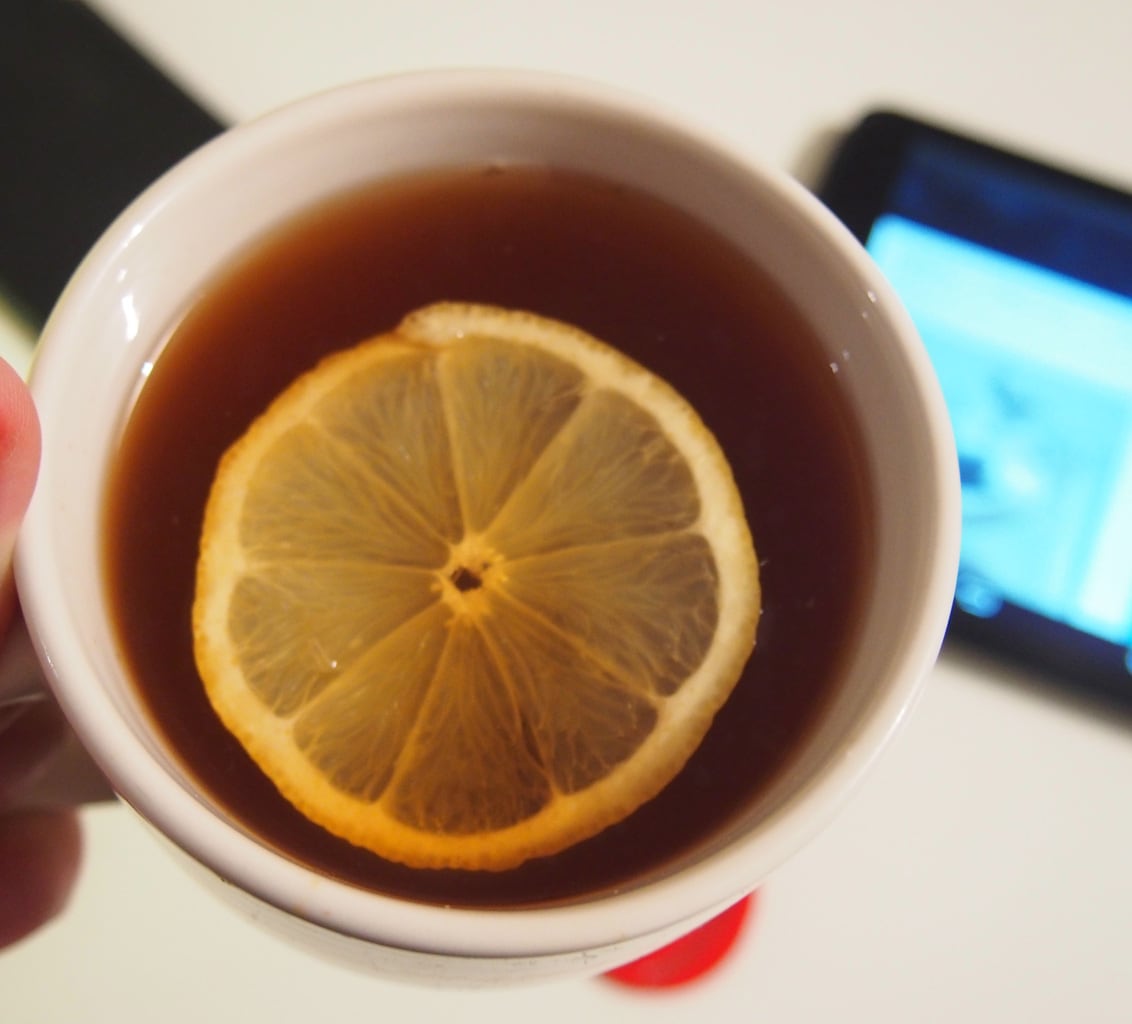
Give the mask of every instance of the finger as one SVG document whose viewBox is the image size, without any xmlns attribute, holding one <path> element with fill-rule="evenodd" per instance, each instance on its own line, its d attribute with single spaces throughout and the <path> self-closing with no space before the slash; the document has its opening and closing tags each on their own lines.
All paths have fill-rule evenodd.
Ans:
<svg viewBox="0 0 1132 1024">
<path fill-rule="evenodd" d="M 50 758 L 62 745 L 68 734 L 64 716 L 53 700 L 42 700 L 18 705 L 12 708 L 0 710 L 0 808 L 17 798 L 43 771 L 50 762 Z"/>
<path fill-rule="evenodd" d="M 66 906 L 78 874 L 82 840 L 77 815 L 71 810 L 26 810 L 0 817 L 0 948 L 18 941 L 59 914 Z"/>
<path fill-rule="evenodd" d="M 18 373 L 0 359 L 0 632 L 7 627 L 14 604 L 14 591 L 10 578 L 10 563 L 17 531 L 33 492 L 39 464 L 41 440 L 38 417 L 30 394 Z"/>
</svg>

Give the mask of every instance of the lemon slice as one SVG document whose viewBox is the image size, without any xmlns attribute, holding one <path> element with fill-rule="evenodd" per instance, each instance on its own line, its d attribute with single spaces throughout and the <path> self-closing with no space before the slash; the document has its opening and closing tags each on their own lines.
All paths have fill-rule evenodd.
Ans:
<svg viewBox="0 0 1132 1024">
<path fill-rule="evenodd" d="M 615 350 L 571 326 L 525 313 L 477 305 L 439 304 L 411 314 L 395 330 L 328 358 L 286 390 L 222 458 L 203 523 L 193 618 L 195 655 L 207 694 L 219 717 L 288 800 L 311 820 L 355 844 L 410 866 L 501 870 L 562 849 L 625 817 L 670 782 L 698 745 L 752 653 L 760 600 L 756 557 L 740 498 L 723 452 L 694 411 L 671 387 Z"/>
</svg>

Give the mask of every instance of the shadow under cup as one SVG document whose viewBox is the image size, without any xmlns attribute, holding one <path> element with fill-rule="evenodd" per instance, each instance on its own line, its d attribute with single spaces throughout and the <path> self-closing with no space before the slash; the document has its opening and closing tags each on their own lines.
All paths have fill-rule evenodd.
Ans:
<svg viewBox="0 0 1132 1024">
<path fill-rule="evenodd" d="M 121 796 L 237 904 L 322 953 L 398 976 L 448 982 L 497 982 L 603 971 L 648 952 L 715 914 L 750 890 L 830 818 L 897 725 L 938 650 L 950 608 L 958 545 L 958 487 L 948 421 L 931 369 L 905 313 L 857 243 L 799 186 L 763 171 L 640 102 L 590 85 L 548 76 L 483 72 L 411 75 L 359 84 L 314 97 L 230 132 L 177 166 L 125 211 L 79 268 L 45 328 L 31 381 L 45 431 L 40 483 L 17 550 L 20 598 L 55 693 L 87 747 Z M 171 328 L 220 267 L 265 232 L 311 205 L 379 178 L 485 162 L 538 163 L 583 172 L 640 188 L 684 209 L 745 250 L 807 315 L 856 414 L 871 475 L 875 533 L 873 577 L 840 687 L 803 749 L 735 824 L 699 848 L 687 864 L 625 891 L 568 904 L 511 911 L 456 909 L 399 900 L 322 878 L 268 849 L 212 802 L 164 745 L 131 686 L 112 639 L 100 570 L 102 539 L 99 515 L 107 474 L 130 406 Z"/>
</svg>

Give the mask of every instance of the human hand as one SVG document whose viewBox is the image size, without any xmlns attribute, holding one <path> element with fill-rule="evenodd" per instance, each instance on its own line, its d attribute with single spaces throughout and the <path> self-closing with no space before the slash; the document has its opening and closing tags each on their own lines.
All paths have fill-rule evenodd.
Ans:
<svg viewBox="0 0 1132 1024">
<path fill-rule="evenodd" d="M 36 776 L 67 735 L 67 727 L 59 710 L 49 699 L 0 708 L 0 948 L 13 944 L 56 916 L 66 904 L 79 870 L 81 839 L 76 813 L 71 809 L 23 807 L 19 803 L 20 793 Z M 16 533 L 34 488 L 40 453 L 39 427 L 31 397 L 18 374 L 0 359 L 0 639 L 5 635 L 18 610 L 10 566 Z"/>
</svg>

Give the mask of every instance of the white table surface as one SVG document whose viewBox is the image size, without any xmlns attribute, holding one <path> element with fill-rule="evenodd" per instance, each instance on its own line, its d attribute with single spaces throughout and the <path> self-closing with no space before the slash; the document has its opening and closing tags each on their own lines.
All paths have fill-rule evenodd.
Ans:
<svg viewBox="0 0 1132 1024">
<path fill-rule="evenodd" d="M 1132 722 L 1048 693 L 1022 674 L 958 652 L 946 651 L 907 725 L 854 802 L 823 835 L 767 882 L 756 917 L 735 954 L 714 976 L 677 993 L 641 995 L 593 979 L 496 993 L 429 992 L 377 980 L 307 958 L 237 917 L 189 880 L 126 809 L 111 805 L 85 811 L 86 862 L 74 900 L 59 921 L 0 957 L 0 1019 L 9 1023 L 386 1020 L 593 1021 L 940 1022 L 1114 1022 L 1132 1019 Z M 874 103 L 898 103 L 1132 187 L 1132 6 L 1125 0 L 947 0 L 943 2 L 772 0 L 578 0 L 559 4 L 529 0 L 98 0 L 96 6 L 226 120 L 238 120 L 326 85 L 383 72 L 435 66 L 506 65 L 574 72 L 620 84 L 663 100 L 766 161 L 810 180 L 828 137 Z M 29 339 L 0 310 L 0 351 L 22 364 Z"/>
</svg>

